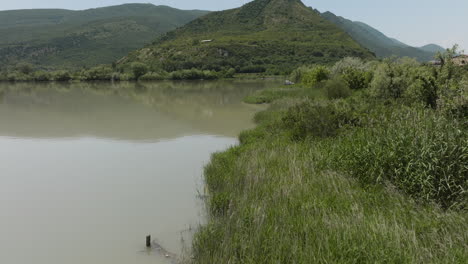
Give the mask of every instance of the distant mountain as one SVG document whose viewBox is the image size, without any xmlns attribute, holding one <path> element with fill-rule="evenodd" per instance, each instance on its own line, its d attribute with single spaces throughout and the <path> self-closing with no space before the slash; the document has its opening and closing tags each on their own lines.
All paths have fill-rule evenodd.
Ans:
<svg viewBox="0 0 468 264">
<path fill-rule="evenodd" d="M 182 27 L 166 34 L 147 47 L 132 53 L 121 61 L 121 65 L 128 65 L 133 62 L 141 62 L 145 63 L 155 70 L 162 69 L 169 71 L 194 68 L 217 70 L 225 69 L 230 67 L 235 68 L 240 72 L 287 71 L 303 64 L 324 63 L 331 63 L 347 56 L 353 56 L 367 58 L 373 57 L 372 53 L 357 43 L 347 34 L 339 28 L 321 17 L 319 13 L 307 7 L 299 0 L 255 0 L 239 8 L 218 12 L 214 12 L 197 19 Z"/>
<path fill-rule="evenodd" d="M 420 47 L 420 49 L 425 50 L 425 51 L 433 53 L 442 52 L 446 51 L 446 49 L 438 45 L 434 44 L 430 44 Z"/>
<path fill-rule="evenodd" d="M 100 64 L 110 63 L 124 56 L 129 52 L 142 47 L 160 35 L 183 25 L 209 12 L 196 10 L 186 11 L 163 6 L 155 6 L 151 4 L 126 4 L 124 5 L 78 11 L 54 9 L 43 9 L 4 11 L 0 11 L 0 65 L 11 65 L 21 62 L 29 62 L 44 68 L 75 68 Z"/>
<path fill-rule="evenodd" d="M 395 56 L 404 57 L 404 56 L 416 58 L 420 61 L 428 61 L 433 59 L 435 54 L 439 51 L 443 51 L 443 48 L 434 44 L 430 44 L 420 48 L 412 47 L 392 38 L 388 37 L 376 29 L 362 22 L 355 22 L 336 15 L 330 12 L 326 12 L 321 14 L 324 18 L 333 23 L 348 33 L 356 41 L 373 52 L 379 57 L 386 57 Z"/>
</svg>

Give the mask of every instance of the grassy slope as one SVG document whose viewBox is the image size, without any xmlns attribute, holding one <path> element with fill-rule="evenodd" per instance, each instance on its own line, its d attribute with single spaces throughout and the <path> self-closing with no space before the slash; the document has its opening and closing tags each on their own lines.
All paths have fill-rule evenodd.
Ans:
<svg viewBox="0 0 468 264">
<path fill-rule="evenodd" d="M 301 64 L 326 63 L 333 62 L 345 56 L 355 56 L 369 58 L 373 55 L 350 38 L 347 34 L 321 17 L 318 13 L 307 7 L 300 0 L 257 0 L 247 4 L 240 8 L 212 13 L 194 21 L 181 28 L 167 34 L 152 45 L 131 54 L 121 62 L 125 65 L 138 60 L 150 65 L 155 69 L 162 68 L 167 71 L 172 71 L 177 69 L 192 68 L 218 69 L 222 67 L 239 67 L 258 66 L 266 68 L 273 68 L 290 69 Z M 214 40 L 209 43 L 201 43 L 200 40 Z"/>
<path fill-rule="evenodd" d="M 242 133 L 240 137 L 241 145 L 222 153 L 215 154 L 204 172 L 210 196 L 209 205 L 211 216 L 208 225 L 201 228 L 194 241 L 194 263 L 392 263 L 466 263 L 468 259 L 468 229 L 467 212 L 443 211 L 436 206 L 418 204 L 391 186 L 364 186 L 344 173 L 331 169 L 328 163 L 339 143 L 333 138 L 314 142 L 304 141 L 292 141 L 289 136 L 288 128 L 282 127 L 282 118 L 289 107 L 297 105 L 307 97 L 324 98 L 319 92 L 294 86 L 289 92 L 285 92 L 288 88 L 270 89 L 249 98 L 252 102 L 275 100 L 267 111 L 257 114 L 258 127 L 254 130 Z M 346 141 L 346 136 L 339 141 Z"/>
<path fill-rule="evenodd" d="M 0 12 L 0 60 L 1 64 L 14 64 L 20 61 L 25 61 L 47 67 L 59 68 L 63 67 L 74 68 L 99 64 L 110 63 L 124 56 L 130 51 L 140 48 L 161 34 L 174 29 L 208 12 L 204 11 L 185 11 L 163 6 L 156 6 L 149 4 L 128 4 L 126 5 L 116 6 L 79 11 L 61 10 L 27 10 L 5 11 Z"/>
<path fill-rule="evenodd" d="M 361 22 L 354 22 L 344 18 L 337 16 L 330 12 L 326 12 L 321 15 L 331 22 L 343 29 L 362 45 L 370 50 L 380 57 L 388 57 L 392 56 L 407 57 L 412 57 L 417 59 L 420 61 L 428 61 L 433 59 L 436 52 L 439 51 L 444 51 L 444 49 L 436 45 L 432 44 L 419 48 L 409 46 L 396 40 L 389 38 L 382 33 L 366 24 Z"/>
</svg>

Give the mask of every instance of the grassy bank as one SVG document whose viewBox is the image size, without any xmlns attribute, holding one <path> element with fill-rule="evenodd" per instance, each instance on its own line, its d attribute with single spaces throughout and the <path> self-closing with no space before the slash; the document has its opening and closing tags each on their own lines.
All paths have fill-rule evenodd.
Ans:
<svg viewBox="0 0 468 264">
<path fill-rule="evenodd" d="M 213 156 L 212 161 L 205 169 L 205 179 L 209 194 L 208 206 L 210 213 L 209 223 L 200 229 L 194 240 L 194 263 L 466 263 L 468 259 L 468 241 L 467 184 L 468 162 L 466 114 L 466 83 L 462 74 L 453 80 L 453 92 L 448 97 L 442 88 L 447 83 L 441 68 L 437 75 L 437 104 L 432 108 L 429 93 L 416 93 L 421 97 L 415 98 L 411 82 L 416 82 L 415 76 L 423 76 L 431 69 L 413 65 L 409 68 L 415 75 L 407 76 L 410 85 L 395 96 L 380 96 L 395 89 L 395 82 L 390 85 L 382 84 L 382 72 L 372 71 L 374 77 L 357 90 L 336 93 L 337 90 L 349 89 L 354 82 L 346 82 L 347 75 L 339 74 L 347 85 L 341 85 L 331 73 L 324 82 L 287 88 L 269 89 L 249 97 L 246 101 L 258 103 L 271 102 L 269 110 L 256 114 L 257 128 L 240 134 L 240 145 Z M 394 76 L 397 67 L 408 67 L 404 62 L 390 63 L 386 66 L 378 65 L 372 68 L 391 67 L 394 71 L 387 70 L 388 76 Z M 408 73 L 400 70 L 401 75 Z"/>
</svg>

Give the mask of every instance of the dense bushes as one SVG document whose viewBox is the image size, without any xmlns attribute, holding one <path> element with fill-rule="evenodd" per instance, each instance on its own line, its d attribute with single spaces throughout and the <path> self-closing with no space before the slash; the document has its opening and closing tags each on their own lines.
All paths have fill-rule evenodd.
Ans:
<svg viewBox="0 0 468 264">
<path fill-rule="evenodd" d="M 367 121 L 370 125 L 352 130 L 339 139 L 334 149 L 337 150 L 333 166 L 340 167 L 365 183 L 372 184 L 390 182 L 398 188 L 418 200 L 428 202 L 436 202 L 445 208 L 454 207 L 465 207 L 467 202 L 466 191 L 468 187 L 467 175 L 468 175 L 468 132 L 459 121 L 447 117 L 431 110 L 396 106 L 388 108 L 385 113 L 375 113 L 369 116 L 372 120 Z"/>
<path fill-rule="evenodd" d="M 52 79 L 56 81 L 68 81 L 72 79 L 72 78 L 71 74 L 67 71 L 57 71 L 52 73 Z"/>
<path fill-rule="evenodd" d="M 391 184 L 410 196 L 421 202 L 434 202 L 445 208 L 466 208 L 468 200 L 466 192 L 468 188 L 468 136 L 466 118 L 468 114 L 468 76 L 464 69 L 447 62 L 441 67 L 422 65 L 411 59 L 391 59 L 372 63 L 374 69 L 368 68 L 369 64 L 356 59 L 344 59 L 330 69 L 331 78 L 320 85 L 317 76 L 326 76 L 317 73 L 329 72 L 327 68 L 300 68 L 291 75 L 302 83 L 304 91 L 322 89 L 331 101 L 308 100 L 304 103 L 298 104 L 286 111 L 280 123 L 286 135 L 294 141 L 312 141 L 312 144 L 323 144 L 325 161 L 329 170 L 340 170 L 355 177 L 366 185 Z M 279 98 L 287 93 L 270 94 L 270 98 Z M 352 90 L 359 90 L 352 95 Z M 310 83 L 316 84 L 311 88 Z"/>
<path fill-rule="evenodd" d="M 368 87 L 373 77 L 371 72 L 367 71 L 365 71 L 353 68 L 348 68 L 343 72 L 342 77 L 347 84 L 350 89 L 354 90 L 363 89 Z"/>
<path fill-rule="evenodd" d="M 305 85 L 309 87 L 312 87 L 317 84 L 321 82 L 329 79 L 330 75 L 330 71 L 326 67 L 322 66 L 315 66 L 309 70 L 302 73 L 301 81 L 303 85 Z"/>
<path fill-rule="evenodd" d="M 148 71 L 148 66 L 145 64 L 139 62 L 135 62 L 131 64 L 131 70 L 135 79 L 139 79 L 141 76 L 145 75 Z"/>
<path fill-rule="evenodd" d="M 340 77 L 338 76 L 332 79 L 327 81 L 324 86 L 325 91 L 328 98 L 331 99 L 345 98 L 351 95 L 352 92 L 347 82 Z"/>
<path fill-rule="evenodd" d="M 285 128 L 290 131 L 291 135 L 294 140 L 302 140 L 309 136 L 318 137 L 326 137 L 335 136 L 339 128 L 346 123 L 346 113 L 341 113 L 331 104 L 325 104 L 317 102 L 307 102 L 293 107 L 290 109 L 283 119 L 283 123 Z"/>
<path fill-rule="evenodd" d="M 291 73 L 290 78 L 293 82 L 301 84 L 308 87 L 313 87 L 322 82 L 330 79 L 334 79 L 334 85 L 338 84 L 338 79 L 341 82 L 345 81 L 347 88 L 354 90 L 363 89 L 368 87 L 373 78 L 373 72 L 369 69 L 371 69 L 370 63 L 364 63 L 360 58 L 345 58 L 337 63 L 329 69 L 323 66 L 307 67 L 299 67 Z M 340 91 L 344 91 L 344 89 L 339 89 Z M 342 97 L 338 95 L 337 98 Z"/>
<path fill-rule="evenodd" d="M 21 71 L 16 70 L 10 72 L 8 71 L 0 72 L 0 81 L 68 81 L 72 80 L 81 81 L 120 81 L 141 80 L 145 81 L 156 80 L 210 80 L 222 78 L 232 78 L 237 71 L 231 67 L 220 71 L 216 71 L 193 69 L 175 71 L 171 72 L 159 71 L 155 72 L 150 70 L 150 68 L 144 64 L 140 63 L 133 63 L 131 69 L 126 71 L 123 69 L 115 68 L 105 65 L 98 66 L 88 69 L 84 69 L 76 72 L 62 71 L 49 72 L 41 70 L 35 71 L 28 71 L 26 75 L 25 70 Z"/>
<path fill-rule="evenodd" d="M 373 68 L 360 68 L 367 64 L 357 63 L 358 67 L 348 66 L 357 60 L 349 60 L 331 69 L 330 79 L 314 85 L 297 85 L 260 91 L 245 100 L 258 103 L 269 102 L 271 108 L 256 115 L 257 129 L 241 133 L 239 139 L 241 144 L 222 153 L 215 154 L 205 170 L 205 178 L 208 192 L 209 222 L 195 234 L 192 263 L 465 263 L 468 256 L 466 231 L 468 226 L 466 217 L 468 180 L 468 128 L 466 123 L 467 83 L 457 68 L 424 66 L 403 60 L 390 60 L 372 63 Z M 362 81 L 361 72 L 373 77 L 371 88 L 359 83 L 358 89 L 350 89 L 351 83 L 344 80 L 352 68 L 351 80 Z M 311 68 L 301 68 L 292 74 L 299 80 Z M 431 105 L 433 90 L 436 94 L 435 107 Z M 319 92 L 323 93 L 332 100 L 326 100 Z M 347 91 L 344 97 L 340 91 Z"/>
</svg>

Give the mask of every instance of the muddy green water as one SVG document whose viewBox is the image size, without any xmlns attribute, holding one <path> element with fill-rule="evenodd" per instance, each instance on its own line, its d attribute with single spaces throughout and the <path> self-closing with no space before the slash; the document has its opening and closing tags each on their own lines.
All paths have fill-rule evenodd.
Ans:
<svg viewBox="0 0 468 264">
<path fill-rule="evenodd" d="M 278 84 L 274 81 L 217 81 L 213 82 L 166 82 L 137 84 L 133 83 L 109 84 L 104 83 L 82 84 L 0 84 L 0 263 L 11 264 L 107 264 L 170 263 L 166 258 L 145 250 L 145 236 L 149 234 L 169 251 L 179 254 L 189 248 L 192 231 L 204 221 L 203 203 L 197 196 L 203 189 L 202 172 L 212 153 L 238 143 L 236 137 L 240 131 L 253 126 L 252 117 L 262 107 L 242 104 L 242 98 L 258 89 Z"/>
</svg>

